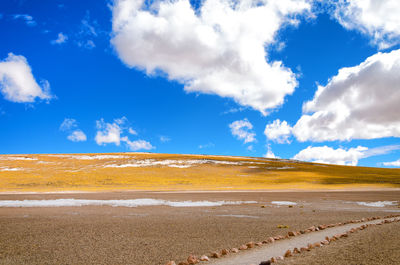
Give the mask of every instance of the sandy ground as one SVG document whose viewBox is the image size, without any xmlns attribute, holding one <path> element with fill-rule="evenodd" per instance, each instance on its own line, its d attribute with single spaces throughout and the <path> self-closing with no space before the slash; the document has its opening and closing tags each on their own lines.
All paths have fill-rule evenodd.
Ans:
<svg viewBox="0 0 400 265">
<path fill-rule="evenodd" d="M 270 236 L 286 234 L 288 230 L 300 230 L 313 225 L 340 222 L 364 217 L 381 216 L 400 212 L 399 206 L 388 206 L 381 208 L 356 205 L 356 201 L 400 201 L 400 191 L 362 191 L 358 192 L 243 192 L 175 193 L 132 192 L 73 194 L 0 194 L 0 200 L 49 199 L 64 198 L 87 199 L 123 199 L 150 198 L 180 201 L 185 200 L 205 200 L 214 201 L 223 200 L 242 201 L 255 200 L 258 204 L 233 205 L 214 207 L 201 207 L 177 208 L 165 206 L 135 207 L 137 208 L 98 206 L 41 208 L 0 208 L 0 264 L 134 264 L 141 265 L 164 264 L 169 260 L 182 261 L 191 253 L 199 255 L 226 248 L 237 247 L 249 241 L 260 241 Z M 298 204 L 292 208 L 273 206 L 270 201 L 292 201 Z M 400 236 L 386 238 L 387 245 L 399 246 Z M 278 224 L 289 225 L 289 229 L 277 229 Z M 338 264 L 336 263 L 317 263 L 321 264 Z"/>
</svg>

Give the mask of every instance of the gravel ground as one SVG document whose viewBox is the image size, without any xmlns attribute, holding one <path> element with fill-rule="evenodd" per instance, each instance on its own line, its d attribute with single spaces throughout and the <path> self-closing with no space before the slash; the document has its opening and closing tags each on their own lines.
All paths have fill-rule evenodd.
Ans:
<svg viewBox="0 0 400 265">
<path fill-rule="evenodd" d="M 256 200 L 258 204 L 236 205 L 213 207 L 201 207 L 179 208 L 164 206 L 142 207 L 133 208 L 104 206 L 37 208 L 0 208 L 0 264 L 114 264 L 161 265 L 170 260 L 180 261 L 185 259 L 191 253 L 199 255 L 226 248 L 238 247 L 242 244 L 251 241 L 261 241 L 270 236 L 285 234 L 290 230 L 300 230 L 313 225 L 335 223 L 364 217 L 381 216 L 399 212 L 398 206 L 387 206 L 383 208 L 366 207 L 357 205 L 355 201 L 397 201 L 400 197 L 400 191 L 367 191 L 365 192 L 233 192 L 199 193 L 157 193 L 135 192 L 116 193 L 0 195 L 0 200 L 45 199 L 68 198 L 103 199 L 153 198 L 171 200 L 208 200 L 212 201 L 223 200 Z M 285 206 L 277 207 L 270 203 L 274 201 L 294 201 L 298 204 L 291 208 Z M 277 229 L 278 224 L 289 225 L 289 229 Z M 390 243 L 400 238 L 398 237 L 386 239 Z"/>
<path fill-rule="evenodd" d="M 400 264 L 400 223 L 385 224 L 381 226 L 368 227 L 367 229 L 351 235 L 347 238 L 336 241 L 325 247 L 311 250 L 313 251 L 303 253 L 287 259 L 282 262 L 276 263 L 278 265 L 320 265 L 343 264 L 372 265 L 393 265 Z"/>
</svg>

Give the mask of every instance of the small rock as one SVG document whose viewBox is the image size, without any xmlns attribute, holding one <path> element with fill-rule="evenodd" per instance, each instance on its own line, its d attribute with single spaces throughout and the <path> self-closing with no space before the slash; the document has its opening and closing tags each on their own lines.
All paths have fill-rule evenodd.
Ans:
<svg viewBox="0 0 400 265">
<path fill-rule="evenodd" d="M 241 245 L 239 248 L 239 250 L 245 250 L 249 248 L 245 245 Z"/>
<path fill-rule="evenodd" d="M 212 252 L 211 255 L 211 257 L 216 258 L 220 258 L 221 256 L 221 254 L 217 252 Z"/>
<path fill-rule="evenodd" d="M 222 249 L 221 252 L 222 255 L 226 255 L 230 252 L 226 249 Z"/>
<path fill-rule="evenodd" d="M 211 260 L 207 257 L 209 256 L 203 255 L 200 257 L 200 261 L 208 261 Z"/>
<path fill-rule="evenodd" d="M 182 261 L 184 262 L 181 262 L 177 265 L 188 265 L 190 264 L 186 261 Z"/>
<path fill-rule="evenodd" d="M 292 254 L 291 250 L 287 250 L 284 255 L 284 257 L 291 257 L 292 255 Z"/>
<path fill-rule="evenodd" d="M 262 242 L 258 242 L 254 244 L 257 246 L 262 246 L 263 243 Z"/>
<path fill-rule="evenodd" d="M 249 248 L 253 248 L 255 244 L 253 243 L 255 242 L 249 242 L 245 245 Z"/>
<path fill-rule="evenodd" d="M 319 242 L 317 242 L 312 245 L 316 248 L 321 247 L 321 243 Z"/>
<path fill-rule="evenodd" d="M 273 263 L 277 262 L 276 258 L 274 257 L 273 256 L 270 260 L 272 264 Z"/>
<path fill-rule="evenodd" d="M 277 258 L 277 260 L 284 260 L 284 257 L 283 256 L 279 256 L 275 258 Z"/>
<path fill-rule="evenodd" d="M 325 240 L 329 241 L 329 237 L 327 236 L 326 235 Z"/>
<path fill-rule="evenodd" d="M 294 248 L 293 253 L 298 254 L 302 252 L 297 248 Z"/>
<path fill-rule="evenodd" d="M 323 239 L 320 243 L 323 245 L 327 245 L 331 242 L 330 241 L 325 239 L 324 241 Z"/>
<path fill-rule="evenodd" d="M 232 248 L 231 251 L 233 253 L 237 253 L 240 251 L 236 248 Z"/>
<path fill-rule="evenodd" d="M 275 239 L 273 237 L 269 237 L 267 240 L 268 243 L 274 243 Z"/>
<path fill-rule="evenodd" d="M 307 246 L 308 249 L 310 250 L 314 248 L 313 244 L 309 243 Z"/>
<path fill-rule="evenodd" d="M 191 254 L 187 259 L 188 264 L 195 264 L 199 263 L 199 261 L 197 257 Z"/>
<path fill-rule="evenodd" d="M 301 247 L 300 250 L 300 252 L 309 251 L 309 249 L 305 247 Z"/>
<path fill-rule="evenodd" d="M 263 261 L 258 265 L 270 265 L 271 263 L 271 261 L 269 260 L 267 261 Z"/>
<path fill-rule="evenodd" d="M 295 232 L 291 231 L 289 231 L 288 234 L 288 236 L 296 236 Z"/>
<path fill-rule="evenodd" d="M 170 261 L 165 264 L 166 265 L 176 265 L 175 261 Z"/>
</svg>

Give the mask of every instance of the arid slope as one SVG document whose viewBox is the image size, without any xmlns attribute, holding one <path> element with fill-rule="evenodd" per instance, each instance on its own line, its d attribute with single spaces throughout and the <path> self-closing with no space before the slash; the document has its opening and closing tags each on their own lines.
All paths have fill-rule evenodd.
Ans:
<svg viewBox="0 0 400 265">
<path fill-rule="evenodd" d="M 246 157 L 191 155 L 157 154 L 149 153 L 114 153 L 112 154 L 22 155 L 0 155 L 0 192 L 59 191 L 149 190 L 241 190 L 264 189 L 331 189 L 354 188 L 400 188 L 400 169 L 371 168 L 317 164 L 290 160 L 286 160 Z"/>
</svg>

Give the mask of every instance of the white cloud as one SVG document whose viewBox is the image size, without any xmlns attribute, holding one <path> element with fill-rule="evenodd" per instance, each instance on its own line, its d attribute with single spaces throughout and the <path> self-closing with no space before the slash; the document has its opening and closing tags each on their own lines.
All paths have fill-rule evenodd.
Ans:
<svg viewBox="0 0 400 265">
<path fill-rule="evenodd" d="M 276 158 L 280 158 L 274 154 L 269 144 L 267 144 L 267 153 L 263 156 L 266 158 L 274 158 L 272 159 Z"/>
<path fill-rule="evenodd" d="M 96 45 L 94 41 L 94 39 L 98 37 L 99 33 L 101 33 L 97 21 L 91 19 L 89 10 L 87 11 L 84 17 L 81 21 L 81 23 L 78 32 L 75 37 L 77 38 L 76 42 L 75 43 L 80 47 L 87 49 L 92 49 L 96 47 Z"/>
<path fill-rule="evenodd" d="M 80 129 L 73 131 L 68 137 L 67 135 L 67 139 L 72 141 L 75 142 L 86 141 L 87 139 L 86 134 L 81 130 Z"/>
<path fill-rule="evenodd" d="M 289 138 L 291 135 L 292 128 L 288 124 L 286 121 L 282 121 L 282 122 L 278 119 L 267 125 L 266 126 L 264 133 L 268 140 L 270 140 L 274 141 L 278 143 L 290 143 Z"/>
<path fill-rule="evenodd" d="M 244 143 L 249 143 L 254 142 L 256 141 L 255 137 L 256 135 L 253 131 L 252 133 L 253 126 L 245 117 L 245 119 L 232 122 L 229 126 L 230 129 L 233 136 L 237 136 L 235 137 L 240 140 L 244 140 Z"/>
<path fill-rule="evenodd" d="M 112 123 L 108 123 L 104 122 L 104 118 L 100 120 L 96 121 L 96 126 L 98 130 L 96 136 L 95 135 L 95 140 L 98 145 L 103 145 L 111 143 L 113 143 L 118 146 L 120 145 L 121 139 L 121 134 L 122 130 L 118 123 L 114 120 L 114 122 Z"/>
<path fill-rule="evenodd" d="M 161 142 L 166 143 L 164 142 L 169 142 L 171 139 L 167 136 L 160 136 L 159 138 Z"/>
<path fill-rule="evenodd" d="M 398 160 L 390 162 L 383 162 L 382 164 L 385 166 L 389 166 L 400 167 L 400 159 L 398 159 Z"/>
<path fill-rule="evenodd" d="M 51 41 L 51 44 L 55 45 L 56 44 L 61 44 L 65 43 L 68 39 L 68 36 L 64 34 L 61 31 L 59 34 L 58 32 L 58 36 L 57 39 Z"/>
<path fill-rule="evenodd" d="M 400 137 L 400 50 L 395 50 L 389 53 L 378 53 L 368 58 L 358 66 L 340 69 L 337 75 L 331 78 L 326 86 L 319 86 L 313 99 L 303 105 L 303 112 L 312 114 L 304 114 L 293 128 L 293 133 L 299 141 L 314 141 L 318 142 L 339 140 L 370 139 L 386 137 Z"/>
<path fill-rule="evenodd" d="M 293 159 L 312 162 L 329 164 L 348 165 L 356 166 L 358 164 L 358 160 L 369 157 L 374 156 L 386 154 L 391 152 L 391 151 L 400 149 L 400 145 L 390 145 L 388 146 L 383 146 L 370 149 L 366 147 L 360 146 L 354 148 L 346 149 L 342 148 L 334 149 L 330 147 L 326 146 L 315 147 L 309 146 L 301 151 L 293 157 Z"/>
<path fill-rule="evenodd" d="M 7 58 L 0 62 L 0 91 L 7 100 L 20 103 L 29 103 L 34 102 L 37 98 L 45 100 L 49 100 L 53 97 L 50 93 L 50 86 L 48 81 L 44 79 L 41 83 L 41 86 L 37 83 L 32 73 L 32 71 L 25 57 L 20 55 L 14 55 L 13 53 L 9 53 Z"/>
<path fill-rule="evenodd" d="M 356 166 L 359 159 L 363 157 L 363 152 L 369 149 L 368 148 L 360 146 L 356 148 L 351 148 L 347 150 L 341 148 L 335 149 L 328 147 L 329 146 L 315 147 L 310 146 L 302 150 L 297 154 L 293 158 L 293 159 L 318 163 L 334 164 L 343 165 L 349 165 Z"/>
<path fill-rule="evenodd" d="M 25 14 L 15 14 L 14 16 L 13 14 L 13 19 L 18 20 L 22 20 L 24 21 L 26 25 L 31 26 L 36 26 L 37 24 L 36 22 L 31 15 Z"/>
<path fill-rule="evenodd" d="M 396 0 L 341 0 L 334 3 L 335 8 L 333 13 L 334 17 L 338 20 L 341 25 L 348 29 L 355 29 L 361 31 L 361 32 L 370 36 L 375 44 L 377 44 L 379 48 L 384 49 L 396 44 L 400 43 L 400 1 Z"/>
<path fill-rule="evenodd" d="M 293 24 L 296 15 L 308 13 L 310 6 L 307 0 L 253 1 L 205 0 L 197 11 L 192 9 L 189 0 L 157 1 L 149 6 L 142 0 L 115 0 L 112 9 L 113 13 L 112 24 L 112 44 L 121 60 L 128 66 L 144 70 L 150 75 L 160 70 L 168 75 L 169 79 L 176 80 L 184 85 L 185 91 L 212 94 L 234 99 L 239 105 L 252 107 L 266 115 L 269 110 L 283 104 L 285 95 L 292 94 L 297 84 L 295 74 L 279 61 L 269 61 L 264 47 L 274 43 L 277 32 L 284 25 Z"/>
<path fill-rule="evenodd" d="M 126 131 L 133 135 L 137 134 L 135 130 L 129 127 L 124 126 L 128 123 L 128 119 L 125 117 L 114 119 L 113 123 L 107 123 L 102 119 L 96 121 L 97 132 L 95 138 L 95 140 L 98 145 L 113 144 L 119 146 L 121 142 L 124 142 L 129 149 L 133 151 L 142 150 L 150 150 L 156 148 L 149 142 L 141 139 L 133 141 L 131 141 L 128 137 L 123 135 Z"/>
<path fill-rule="evenodd" d="M 129 134 L 133 135 L 137 135 L 139 133 L 135 132 L 137 131 L 132 128 L 129 128 L 128 130 Z"/>
<path fill-rule="evenodd" d="M 78 124 L 76 120 L 71 118 L 65 118 L 59 128 L 62 131 L 68 132 L 70 133 L 67 137 L 68 140 L 75 142 L 86 141 L 87 139 L 87 137 L 85 133 L 80 129 L 78 129 Z"/>
<path fill-rule="evenodd" d="M 75 119 L 69 118 L 65 118 L 61 125 L 60 126 L 60 130 L 63 131 L 67 131 L 77 127 L 77 123 Z"/>
<path fill-rule="evenodd" d="M 130 141 L 127 137 L 123 137 L 121 140 L 125 141 L 129 149 L 133 151 L 144 150 L 150 150 L 155 148 L 156 147 L 152 146 L 150 142 L 144 140 L 140 140 Z"/>
<path fill-rule="evenodd" d="M 210 142 L 206 144 L 202 144 L 198 146 L 199 149 L 212 148 L 216 145 L 215 144 L 211 142 Z"/>
</svg>

